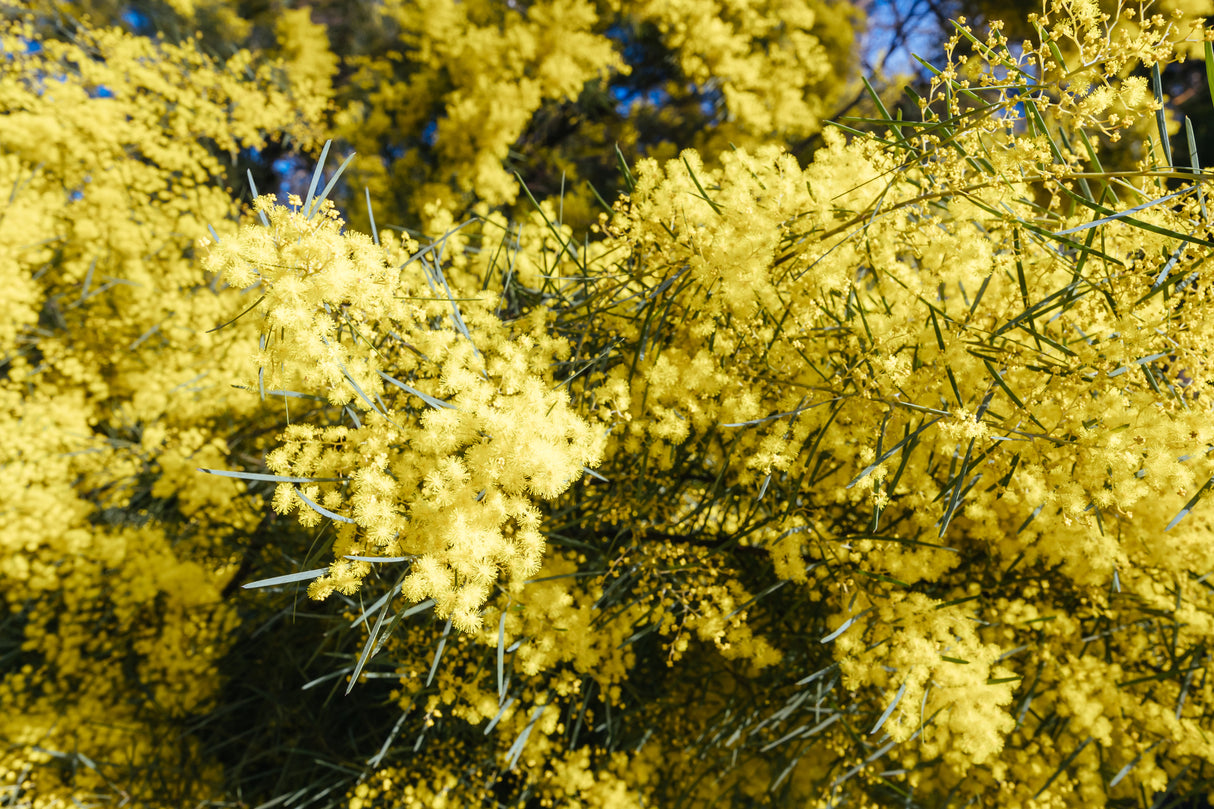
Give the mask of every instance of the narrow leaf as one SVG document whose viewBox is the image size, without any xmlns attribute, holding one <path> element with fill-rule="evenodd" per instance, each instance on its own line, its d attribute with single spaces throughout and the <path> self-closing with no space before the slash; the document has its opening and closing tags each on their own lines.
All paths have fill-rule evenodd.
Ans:
<svg viewBox="0 0 1214 809">
<path fill-rule="evenodd" d="M 1184 518 L 1195 506 L 1199 501 L 1214 485 L 1214 478 L 1210 478 L 1186 504 L 1182 509 L 1165 528 L 1165 532 L 1170 530 Z"/>
<path fill-rule="evenodd" d="M 255 200 L 260 196 L 254 179 L 251 170 L 246 170 L 247 176 L 253 198 Z M 259 210 L 258 213 L 260 220 L 265 227 L 269 227 L 269 221 L 264 211 Z"/>
<path fill-rule="evenodd" d="M 294 477 L 246 472 L 237 472 L 204 468 L 197 468 L 198 471 L 224 477 L 228 477 L 246 480 L 263 481 L 283 483 L 297 483 L 330 482 L 341 481 L 343 478 L 316 478 Z"/>
<path fill-rule="evenodd" d="M 499 705 L 505 696 L 504 681 L 504 669 L 505 639 L 504 635 L 506 616 L 506 612 L 504 609 L 499 620 L 499 634 L 497 650 L 497 684 L 499 695 Z"/>
<path fill-rule="evenodd" d="M 1094 739 L 1089 736 L 1062 761 L 1059 766 L 1041 788 L 1034 796 L 1034 800 L 1045 792 L 1054 781 L 1079 755 Z"/>
<path fill-rule="evenodd" d="M 1126 219 L 1131 214 L 1150 208 L 1191 192 L 1194 187 L 1188 187 L 1163 197 L 1139 205 L 1121 212 L 1112 212 L 1109 216 L 1054 234 L 1059 236 L 1068 235 L 1122 219 Z M 1094 203 L 1089 207 L 1103 208 Z"/>
<path fill-rule="evenodd" d="M 269 587 L 314 579 L 323 575 L 328 572 L 328 567 L 293 573 L 252 582 L 242 585 L 242 589 L 251 589 Z"/>
<path fill-rule="evenodd" d="M 358 561 L 363 561 L 377 563 L 396 563 L 406 561 L 410 561 L 416 557 L 410 556 L 383 557 L 359 556 L 355 555 L 347 555 L 342 558 Z"/>
<path fill-rule="evenodd" d="M 1145 750 L 1120 769 L 1108 785 L 1110 789 L 1116 786 L 1141 760 L 1147 754 L 1148 754 L 1162 742 L 1156 741 Z M 1211 44 L 1207 43 L 1207 54 Z"/>
<path fill-rule="evenodd" d="M 365 194 L 369 220 L 372 232 L 374 244 L 379 247 L 380 241 L 378 234 L 378 232 L 374 218 L 369 193 L 369 188 L 365 188 Z"/>
<path fill-rule="evenodd" d="M 386 381 L 405 391 L 419 398 L 428 405 L 434 408 L 444 408 L 455 409 L 455 406 L 443 400 L 431 396 L 420 391 L 381 371 L 377 370 L 377 373 Z"/>
<path fill-rule="evenodd" d="M 838 628 L 820 640 L 820 643 L 825 644 L 830 642 L 840 636 L 871 609 L 870 607 L 848 619 Z"/>
<path fill-rule="evenodd" d="M 303 209 L 306 214 L 311 208 L 313 198 L 320 179 L 323 173 L 323 168 L 332 140 L 327 140 L 324 145 L 322 152 L 314 170 L 308 192 L 305 200 Z"/>
<path fill-rule="evenodd" d="M 393 597 L 400 591 L 402 585 L 398 584 L 378 599 L 369 607 L 364 610 L 349 626 L 353 627 L 360 623 L 365 623 L 368 618 L 387 603 Z M 349 559 L 354 557 L 345 557 Z"/>
<path fill-rule="evenodd" d="M 1189 152 L 1190 166 L 1195 174 L 1200 174 L 1201 168 L 1193 127 L 1190 119 L 1186 115 L 1185 120 L 1185 127 L 1186 139 Z M 1197 190 L 1203 221 L 1208 219 L 1204 190 L 1199 183 Z"/>
<path fill-rule="evenodd" d="M 497 713 L 484 730 L 484 734 L 487 735 L 494 729 L 504 715 L 507 709 L 511 707 L 515 701 L 514 697 L 510 697 L 502 704 Z"/>
<path fill-rule="evenodd" d="M 234 323 L 254 308 L 266 298 L 264 294 L 248 307 L 233 318 L 227 322 L 206 331 L 208 334 L 222 329 Z"/>
<path fill-rule="evenodd" d="M 448 638 L 452 623 L 451 619 L 447 620 L 446 624 L 433 660 L 431 668 L 425 686 L 429 687 L 435 675 L 446 643 Z"/>
<path fill-rule="evenodd" d="M 1163 149 L 1167 167 L 1171 168 L 1174 164 L 1170 142 L 1166 124 L 1166 107 L 1164 101 L 1159 63 L 1155 62 L 1151 67 L 1152 79 L 1152 86 L 1157 106 L 1155 113 L 1158 132 Z"/>
<path fill-rule="evenodd" d="M 509 759 L 507 769 L 513 770 L 519 759 L 528 739 L 532 729 L 544 711 L 547 706 L 547 702 L 535 708 L 527 726 L 513 744 L 506 754 Z"/>
<path fill-rule="evenodd" d="M 976 439 L 971 439 L 966 451 L 964 458 L 955 478 L 956 483 L 940 524 L 939 536 L 943 538 L 952 519 L 959 505 L 964 492 L 971 488 L 980 475 L 976 475 L 970 482 L 968 486 L 963 486 L 965 476 L 971 469 L 970 462 L 974 445 Z"/>
<path fill-rule="evenodd" d="M 907 436 L 865 468 L 851 481 L 844 487 L 849 489 L 853 487 L 885 461 L 908 446 L 916 442 L 919 436 L 923 431 L 932 426 L 940 420 L 939 417 L 925 423 L 912 433 Z"/>
<path fill-rule="evenodd" d="M 884 724 L 895 709 L 904 695 L 907 689 L 907 683 L 904 680 L 893 700 L 880 717 L 874 727 L 870 730 L 869 735 L 875 734 Z"/>
<path fill-rule="evenodd" d="M 1214 44 L 1207 40 L 1204 45 L 1207 84 L 1207 88 L 1210 94 L 1212 104 L 1214 104 Z"/>
<path fill-rule="evenodd" d="M 700 198 L 707 202 L 716 214 L 720 215 L 722 211 L 721 207 L 710 198 L 692 169 L 687 158 L 683 156 L 683 162 L 692 181 L 700 193 Z"/>
<path fill-rule="evenodd" d="M 1166 228 L 1155 225 L 1127 215 L 1130 211 L 1120 213 L 1075 194 L 1063 185 L 1059 184 L 1060 189 L 1067 195 L 1081 204 L 1100 213 L 1106 214 L 1110 219 L 1117 219 L 1140 229 L 1168 237 L 1207 247 L 1214 247 L 1214 241 L 1190 234 L 1186 234 Z M 1146 204 L 1157 204 L 1173 197 L 1190 192 L 1194 189 L 1190 187 L 1167 197 Z M 1046 235 L 1057 236 L 1060 234 L 1050 234 Z M 1089 225 L 1100 224 L 1096 222 Z"/>
<path fill-rule="evenodd" d="M 779 589 L 789 582 L 787 580 L 780 580 L 775 584 L 768 587 L 736 609 L 726 616 L 723 620 L 728 621 L 736 615 L 747 609 L 760 599 Z"/>
<path fill-rule="evenodd" d="M 358 680 L 366 664 L 372 655 L 372 649 L 376 646 L 375 642 L 383 625 L 386 616 L 389 610 L 386 608 L 381 610 L 374 626 L 369 635 L 352 674 L 345 692 L 347 695 L 351 692 Z M 385 596 L 384 601 L 388 600 L 396 594 L 396 587 Z"/>
<path fill-rule="evenodd" d="M 331 511 L 321 506 L 306 496 L 299 489 L 295 489 L 295 493 L 310 507 L 318 513 L 324 516 L 334 520 L 349 524 L 355 524 L 354 520 Z"/>
<path fill-rule="evenodd" d="M 351 153 L 340 165 L 320 195 L 313 201 L 313 205 L 311 209 L 305 208 L 307 219 L 311 219 L 319 210 L 323 202 L 328 196 L 344 171 L 354 157 L 356 153 Z"/>
<path fill-rule="evenodd" d="M 615 145 L 615 152 L 618 166 L 623 177 L 626 189 L 631 194 L 635 189 L 635 181 L 630 171 L 624 156 L 619 147 L 618 142 Z"/>
</svg>

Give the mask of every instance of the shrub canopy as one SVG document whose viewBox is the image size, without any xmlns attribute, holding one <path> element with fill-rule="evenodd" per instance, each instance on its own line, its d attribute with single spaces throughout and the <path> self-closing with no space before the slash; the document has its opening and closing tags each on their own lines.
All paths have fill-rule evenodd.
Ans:
<svg viewBox="0 0 1214 809">
<path fill-rule="evenodd" d="M 1201 273 L 1214 245 L 1195 138 L 1168 118 L 1160 68 L 1202 42 L 1202 28 L 1136 10 L 1112 18 L 1090 0 L 1053 3 L 1024 46 L 959 25 L 911 117 L 872 90 L 869 118 L 837 121 L 806 163 L 791 148 L 813 134 L 843 85 L 826 60 L 854 17 L 831 3 L 563 3 L 394 3 L 326 27 L 323 6 L 277 17 L 278 47 L 217 56 L 216 31 L 256 41 L 269 23 L 215 1 L 151 11 L 200 31 L 156 39 L 37 11 L 11 16 L 0 36 L 0 165 L 12 190 L 0 224 L 5 290 L 2 463 L 19 478 L 3 490 L 0 765 L 11 805 L 88 803 L 397 806 L 1147 806 L 1207 792 L 1213 528 L 1203 496 L 1214 483 L 1210 290 Z M 605 113 L 581 152 L 573 135 L 534 153 L 566 171 L 570 194 L 536 194 L 511 180 L 512 155 L 559 104 L 586 105 L 646 65 L 642 45 L 665 48 L 682 83 L 651 110 L 678 110 L 684 92 L 711 122 L 674 150 L 644 125 L 645 102 Z M 302 193 L 258 195 L 243 208 L 226 185 L 285 143 L 310 151 L 331 134 L 371 155 L 334 161 L 326 142 Z M 634 133 L 608 154 L 623 193 L 595 219 L 590 147 L 616 126 Z M 332 44 L 365 25 L 398 45 L 337 58 Z M 335 202 L 355 199 L 367 228 L 347 225 Z"/>
</svg>

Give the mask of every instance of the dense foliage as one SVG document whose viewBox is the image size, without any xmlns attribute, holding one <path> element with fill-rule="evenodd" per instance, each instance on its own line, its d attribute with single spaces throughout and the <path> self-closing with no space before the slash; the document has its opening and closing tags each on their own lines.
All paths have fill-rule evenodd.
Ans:
<svg viewBox="0 0 1214 809">
<path fill-rule="evenodd" d="M 837 69 L 859 17 L 835 2 L 389 2 L 325 23 L 333 7 L 291 9 L 181 0 L 126 16 L 161 37 L 100 25 L 127 12 L 104 2 L 10 12 L 0 36 L 0 169 L 11 192 L 0 216 L 3 325 L 0 577 L 0 805 L 569 806 L 1168 806 L 1210 792 L 1214 536 L 1205 494 L 1213 484 L 1214 301 L 1202 270 L 1214 246 L 1195 137 L 1165 107 L 1166 66 L 1210 47 L 1194 15 L 1062 0 L 1029 21 L 1030 42 L 955 26 L 927 86 L 895 107 L 875 89 L 855 116 L 821 130 L 824 114 L 853 90 Z M 239 170 L 272 192 L 264 162 L 288 149 L 318 156 L 304 186 L 238 203 Z M 510 172 L 526 165 L 550 182 L 525 191 Z"/>
</svg>

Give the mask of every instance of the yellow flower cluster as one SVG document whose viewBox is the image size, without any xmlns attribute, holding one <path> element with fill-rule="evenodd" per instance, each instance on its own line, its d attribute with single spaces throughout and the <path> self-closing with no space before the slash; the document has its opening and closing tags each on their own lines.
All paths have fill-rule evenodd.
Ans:
<svg viewBox="0 0 1214 809">
<path fill-rule="evenodd" d="M 602 474 L 625 477 L 639 459 L 657 498 L 603 504 L 627 510 L 637 535 L 703 537 L 768 550 L 779 576 L 811 589 L 805 596 L 834 614 L 824 628 L 846 688 L 874 699 L 867 732 L 889 734 L 891 745 L 859 758 L 851 775 L 878 790 L 883 780 L 870 765 L 910 772 L 904 784 L 924 795 L 974 796 L 995 788 L 1002 806 L 1069 805 L 1166 785 L 1177 761 L 1209 761 L 1205 746 L 1194 741 L 1212 695 L 1199 677 L 1211 599 L 1203 582 L 1213 565 L 1208 521 L 1194 513 L 1178 521 L 1214 474 L 1209 385 L 1210 289 L 1192 281 L 1211 244 L 1189 237 L 1208 222 L 1200 192 L 1170 197 L 1149 160 L 1104 187 L 1087 183 L 1099 163 L 1080 128 L 1107 125 L 1123 132 L 1153 119 L 1156 102 L 1147 87 L 1127 79 L 1117 115 L 1098 121 L 1083 77 L 1036 101 L 1027 130 L 1006 127 L 1002 116 L 1025 99 L 1008 89 L 1007 73 L 1056 57 L 1045 44 L 1015 64 L 996 33 L 984 44 L 988 71 L 968 85 L 949 67 L 922 108 L 929 127 L 890 132 L 887 145 L 832 135 L 805 171 L 778 151 L 734 152 L 709 169 L 690 151 L 664 165 L 642 160 L 630 200 L 618 205 L 608 231 L 630 256 L 603 273 L 601 309 L 612 320 L 623 360 L 583 377 L 584 394 L 613 429 Z M 1173 51 L 1167 22 L 1148 20 L 1129 35 L 1090 14 L 1082 30 L 1059 23 L 1053 36 L 1078 36 L 1091 71 L 1110 59 L 1167 59 Z M 1191 659 L 1190 676 L 1166 678 L 1167 659 Z M 846 738 L 825 730 L 811 748 L 829 750 Z M 1162 745 L 1186 751 L 1166 763 L 1149 756 Z M 1160 620 L 1180 633 L 1164 644 L 1155 633 Z M 777 644 L 777 656 L 794 661 L 797 647 Z"/>
<path fill-rule="evenodd" d="M 811 4 L 789 0 L 768 0 L 746 3 L 687 0 L 638 0 L 629 10 L 639 19 L 656 27 L 667 47 L 677 56 L 684 76 L 693 83 L 713 87 L 721 93 L 732 118 L 731 135 L 770 137 L 793 140 L 818 132 L 834 95 L 832 75 L 837 68 L 829 56 L 842 43 L 828 40 L 849 38 L 854 9 L 844 4 Z"/>
<path fill-rule="evenodd" d="M 344 677 L 377 712 L 342 720 L 385 730 L 369 750 L 309 714 L 240 729 L 255 739 L 314 723 L 343 766 L 324 787 L 354 808 L 525 803 L 607 809 L 638 806 L 1121 805 L 1199 783 L 1213 759 L 1208 645 L 1214 626 L 1214 522 L 1203 499 L 1213 480 L 1214 291 L 1200 276 L 1213 248 L 1202 174 L 1161 165 L 1168 128 L 1154 81 L 1131 73 L 1188 52 L 1180 22 L 1138 9 L 1113 19 L 1094 0 L 1064 0 L 1034 20 L 1046 41 L 1011 50 L 1001 34 L 959 30 L 914 122 L 881 115 L 881 139 L 828 132 L 808 167 L 768 139 L 811 135 L 838 89 L 830 59 L 845 50 L 853 14 L 844 4 L 774 1 L 385 2 L 376 13 L 402 31 L 399 48 L 341 60 L 320 10 L 286 10 L 269 25 L 246 23 L 222 0 L 173 0 L 161 13 L 211 32 L 170 44 L 80 24 L 65 41 L 25 13 L 0 27 L 0 180 L 13 191 L 0 219 L 0 464 L 11 476 L 0 496 L 4 663 L 0 691 L 0 802 L 51 808 L 103 798 L 156 807 L 259 798 L 200 741 L 235 708 L 217 703 L 233 638 L 254 633 L 231 594 L 255 570 L 320 554 L 326 567 L 289 573 L 324 604 L 326 661 L 357 653 L 306 686 Z M 514 147 L 544 128 L 541 113 L 629 70 L 611 27 L 658 39 L 688 86 L 666 86 L 671 105 L 718 93 L 725 121 L 690 140 L 701 148 L 624 167 L 628 192 L 580 245 L 560 197 L 511 222 L 495 206 L 515 200 Z M 276 137 L 315 146 L 314 126 L 336 99 L 335 129 L 374 158 L 352 171 L 395 218 L 421 218 L 439 240 L 348 227 L 325 191 L 236 209 L 227 164 Z M 239 50 L 221 65 L 201 45 L 216 31 L 279 40 L 270 61 Z M 395 153 L 393 131 L 427 149 Z M 456 227 L 469 203 L 480 220 Z"/>
<path fill-rule="evenodd" d="M 566 389 L 552 380 L 551 363 L 569 356 L 567 344 L 546 334 L 542 316 L 504 324 L 495 313 L 498 303 L 488 292 L 476 298 L 455 298 L 435 252 L 384 234 L 380 243 L 344 229 L 331 204 L 283 207 L 262 196 L 254 207 L 265 220 L 212 247 L 205 266 L 226 282 L 260 297 L 244 317 L 265 319 L 255 373 L 245 384 L 270 396 L 318 397 L 345 408 L 351 424 L 326 427 L 293 423 L 265 462 L 272 471 L 295 482 L 279 482 L 273 505 L 282 514 L 298 510 L 303 525 L 319 525 L 323 514 L 339 522 L 330 572 L 310 585 L 313 598 L 354 593 L 372 568 L 366 557 L 412 558 L 403 593 L 413 602 L 434 599 L 438 614 L 465 632 L 480 626 L 480 611 L 498 581 L 520 581 L 540 568 L 544 546 L 537 503 L 555 498 L 600 458 L 602 435 L 571 411 Z"/>
<path fill-rule="evenodd" d="M 0 803 L 51 808 L 99 800 L 192 803 L 218 790 L 218 769 L 180 729 L 186 718 L 211 710 L 222 681 L 215 671 L 238 624 L 236 610 L 219 595 L 235 569 L 229 540 L 258 522 L 239 480 L 198 475 L 195 466 L 232 466 L 230 437 L 257 416 L 257 398 L 229 389 L 225 377 L 246 334 L 209 335 L 238 294 L 209 287 L 192 257 L 192 240 L 212 221 L 226 233 L 237 207 L 225 189 L 228 156 L 265 143 L 267 133 L 291 131 L 308 140 L 310 123 L 246 51 L 218 63 L 190 40 L 177 46 L 83 25 L 61 39 L 47 31 L 32 5 L 6 11 L 0 29 L 0 180 L 8 191 L 0 218 L 0 460 L 8 478 L 0 498 L 0 578 L 5 656 L 0 684 Z M 187 760 L 197 760 L 197 779 L 149 779 L 139 775 Z"/>
<path fill-rule="evenodd" d="M 593 201 L 576 176 L 578 162 L 602 162 L 602 155 L 583 155 L 576 144 L 555 154 L 529 154 L 518 143 L 584 93 L 606 95 L 606 79 L 653 68 L 637 62 L 627 42 L 657 34 L 657 54 L 678 70 L 652 91 L 668 97 L 670 109 L 714 106 L 714 124 L 686 144 L 714 154 L 735 145 L 759 144 L 771 137 L 794 139 L 813 135 L 843 89 L 836 68 L 849 57 L 858 15 L 850 4 L 809 0 L 746 0 L 742 2 L 653 2 L 649 0 L 544 0 L 519 8 L 493 0 L 392 1 L 378 9 L 380 25 L 403 33 L 387 54 L 351 55 L 350 99 L 335 116 L 338 134 L 368 159 L 352 169 L 359 187 L 368 186 L 376 211 L 419 216 L 429 232 L 442 232 L 430 214 L 464 210 L 476 201 L 494 208 L 515 201 L 520 192 L 512 171 L 521 170 L 528 182 L 536 172 L 555 171 L 572 217 L 584 222 Z M 597 114 L 575 116 L 579 140 L 609 151 L 616 142 L 626 147 L 639 138 L 637 126 L 613 128 Z M 648 127 L 679 128 L 668 112 L 653 110 Z"/>
</svg>

